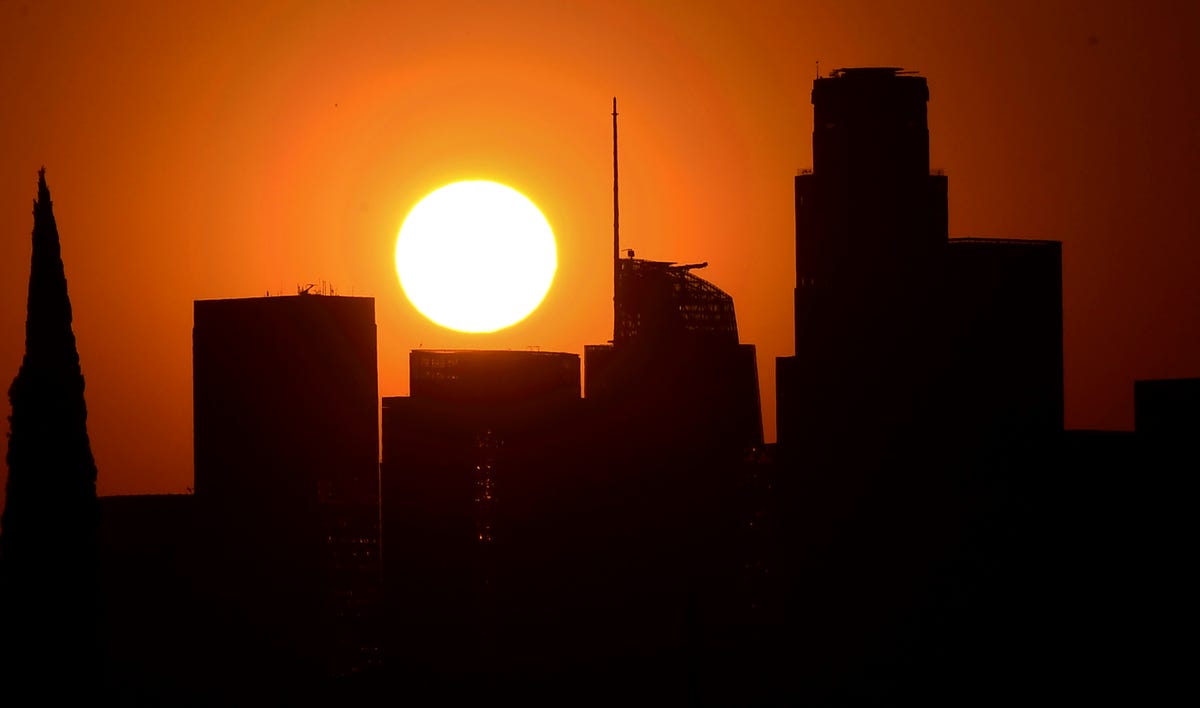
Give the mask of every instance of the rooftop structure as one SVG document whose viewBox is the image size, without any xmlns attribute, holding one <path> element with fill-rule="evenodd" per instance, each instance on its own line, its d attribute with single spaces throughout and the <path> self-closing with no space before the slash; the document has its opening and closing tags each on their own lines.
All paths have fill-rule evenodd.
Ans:
<svg viewBox="0 0 1200 708">
<path fill-rule="evenodd" d="M 736 345 L 738 341 L 736 316 L 732 297 L 712 284 L 694 274 L 693 270 L 705 267 L 706 263 L 682 265 L 674 263 L 631 258 L 618 260 L 618 293 L 616 299 L 616 329 L 614 333 L 614 345 L 631 344 L 653 340 L 656 344 L 687 339 L 712 344 Z"/>
</svg>

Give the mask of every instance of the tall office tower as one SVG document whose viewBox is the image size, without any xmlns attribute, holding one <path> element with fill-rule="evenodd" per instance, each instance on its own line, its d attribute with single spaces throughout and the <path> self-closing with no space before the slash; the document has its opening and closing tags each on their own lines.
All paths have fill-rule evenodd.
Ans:
<svg viewBox="0 0 1200 708">
<path fill-rule="evenodd" d="M 732 297 L 690 271 L 706 267 L 707 263 L 685 265 L 634 258 L 620 259 L 617 114 L 615 97 L 612 115 L 613 145 L 613 278 L 614 332 L 611 346 L 585 346 L 585 391 L 599 426 L 609 426 L 602 438 L 635 454 L 658 447 L 709 460 L 712 454 L 737 457 L 763 442 L 756 362 L 753 345 L 740 345 Z"/>
<path fill-rule="evenodd" d="M 940 303 L 947 232 L 947 180 L 929 170 L 926 79 L 895 68 L 843 68 L 813 82 L 813 168 L 795 177 L 796 239 L 795 356 L 777 360 L 778 441 L 781 464 L 778 489 L 789 561 L 782 573 L 791 622 L 779 645 L 799 671 L 795 679 L 805 701 L 837 703 L 864 674 L 861 667 L 891 666 L 902 654 L 895 649 L 912 614 L 941 538 L 947 537 L 945 491 L 940 482 Z M 787 643 L 788 634 L 805 637 L 802 642 Z"/>
<path fill-rule="evenodd" d="M 779 443 L 814 463 L 823 447 L 829 454 L 822 464 L 838 463 L 845 453 L 845 436 L 850 430 L 895 431 L 900 435 L 859 450 L 886 459 L 901 445 L 903 437 L 927 423 L 932 403 L 926 395 L 936 350 L 932 320 L 943 249 L 947 238 L 947 181 L 943 175 L 930 174 L 926 106 L 929 96 L 925 78 L 893 68 L 841 69 L 814 81 L 813 169 L 796 177 L 796 222 L 795 357 L 778 360 Z"/>
<path fill-rule="evenodd" d="M 272 684 L 304 692 L 315 679 L 346 677 L 368 672 L 379 660 L 377 617 L 380 571 L 377 357 L 373 299 L 303 294 L 298 296 L 196 301 L 194 307 L 193 354 L 196 512 L 207 553 L 204 566 L 214 617 L 216 677 L 273 691 Z"/>
<path fill-rule="evenodd" d="M 383 458 L 382 469 L 389 663 L 402 691 L 429 699 L 463 700 L 508 697 L 535 698 L 533 691 L 550 684 L 562 671 L 562 662 L 578 659 L 583 633 L 578 615 L 565 609 L 579 606 L 580 585 L 571 581 L 587 552 L 578 532 L 578 512 L 588 508 L 580 467 L 583 459 L 579 355 L 539 351 L 417 350 L 410 353 L 410 396 L 383 398 Z"/>
<path fill-rule="evenodd" d="M 794 632 L 805 636 L 792 659 L 807 700 L 820 703 L 856 702 L 852 696 L 880 693 L 884 703 L 926 702 L 998 682 L 1002 657 L 1019 651 L 1016 636 L 1033 625 L 1019 611 L 1006 616 L 1013 633 L 992 622 L 995 605 L 1007 602 L 1036 616 L 1036 605 L 996 591 L 1001 585 L 978 568 L 1000 568 L 1010 577 L 1033 577 L 1027 567 L 1012 561 L 1033 545 L 1014 510 L 1032 500 L 1029 471 L 1052 460 L 1063 420 L 1061 249 L 1058 242 L 947 238 L 947 179 L 929 171 L 926 79 L 892 68 L 842 69 L 814 82 L 813 169 L 796 177 L 797 277 L 795 295 L 796 355 L 777 360 L 778 442 L 786 473 L 779 476 L 790 559 L 785 583 Z M 946 670 L 924 670 L 945 664 L 948 645 L 970 658 Z"/>
<path fill-rule="evenodd" d="M 1031 645 L 1029 638 L 1064 624 L 1063 592 L 1069 587 L 1087 594 L 1075 573 L 1087 566 L 1085 545 L 1067 540 L 1091 524 L 1081 504 L 1103 487 L 1096 475 L 1083 485 L 1063 464 L 1063 332 L 1061 244 L 1054 241 L 965 238 L 948 240 L 943 299 L 945 346 L 941 357 L 945 436 L 940 442 L 952 493 L 940 497 L 956 521 L 943 526 L 954 550 L 943 554 L 925 621 L 924 639 L 910 648 L 913 656 L 927 656 L 945 646 L 958 647 L 960 659 L 942 665 L 950 681 L 927 674 L 923 679 L 963 696 L 989 685 L 987 698 L 973 702 L 1011 703 L 1034 687 L 1068 679 L 1082 653 Z M 1064 553 L 1079 560 L 1066 571 L 1062 559 Z"/>
<path fill-rule="evenodd" d="M 595 456 L 607 472 L 605 502 L 612 518 L 621 520 L 607 540 L 610 569 L 602 579 L 612 608 L 619 608 L 607 623 L 608 637 L 598 642 L 609 655 L 620 657 L 623 677 L 639 676 L 651 702 L 671 702 L 681 697 L 670 692 L 685 687 L 718 703 L 736 698 L 725 693 L 744 676 L 731 668 L 749 655 L 739 636 L 749 621 L 753 594 L 744 569 L 762 555 L 751 525 L 760 512 L 751 479 L 763 469 L 747 457 L 763 443 L 755 348 L 739 342 L 733 298 L 692 272 L 699 267 L 624 257 L 616 261 L 615 328 L 612 345 L 585 346 L 585 401 L 595 433 L 605 445 Z"/>
<path fill-rule="evenodd" d="M 740 345 L 733 299 L 725 292 L 691 272 L 707 264 L 686 265 L 630 258 L 617 260 L 618 275 L 615 302 L 616 325 L 612 345 L 590 345 L 585 348 L 585 392 L 591 406 L 610 410 L 616 444 L 694 450 L 712 447 L 736 456 L 762 444 L 762 426 L 754 345 Z"/>
</svg>

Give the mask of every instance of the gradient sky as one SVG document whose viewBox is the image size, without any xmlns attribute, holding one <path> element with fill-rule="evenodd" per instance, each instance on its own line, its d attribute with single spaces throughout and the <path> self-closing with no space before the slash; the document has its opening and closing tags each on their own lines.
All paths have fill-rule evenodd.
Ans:
<svg viewBox="0 0 1200 708">
<path fill-rule="evenodd" d="M 102 494 L 184 492 L 192 480 L 191 337 L 193 299 L 294 293 L 298 284 L 325 281 L 342 293 L 376 298 L 381 395 L 407 395 L 407 352 L 420 346 L 576 351 L 611 338 L 611 97 L 620 100 L 622 240 L 641 257 L 712 264 L 698 273 L 735 297 L 742 341 L 757 345 L 768 438 L 774 439 L 774 357 L 793 353 L 794 220 L 793 176 L 811 163 L 811 82 L 818 69 L 878 65 L 917 69 L 930 83 L 931 164 L 949 175 L 951 235 L 1055 239 L 1064 242 L 1066 423 L 1073 428 L 1131 429 L 1134 379 L 1200 375 L 1200 77 L 1200 2 L 697 2 L 26 2 L 0 1 L 0 384 L 16 375 L 22 354 L 32 215 L 38 168 L 45 165 L 62 240 Z M 523 323 L 493 335 L 462 335 L 432 325 L 410 307 L 395 278 L 392 253 L 402 218 L 419 198 L 446 182 L 472 178 L 494 179 L 521 190 L 541 207 L 559 238 L 559 274 L 543 306 Z"/>
</svg>

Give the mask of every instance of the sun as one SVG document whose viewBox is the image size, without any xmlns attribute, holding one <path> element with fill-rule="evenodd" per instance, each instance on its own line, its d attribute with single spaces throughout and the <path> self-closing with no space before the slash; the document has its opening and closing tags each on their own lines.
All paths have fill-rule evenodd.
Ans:
<svg viewBox="0 0 1200 708">
<path fill-rule="evenodd" d="M 396 270 L 405 295 L 420 313 L 440 326 L 464 332 L 480 333 L 493 332 L 520 322 L 537 308 L 548 291 L 557 269 L 557 250 L 552 228 L 536 205 L 526 197 L 510 187 L 491 181 L 462 181 L 443 186 L 422 199 L 408 214 L 399 232 L 395 252 Z"/>
</svg>

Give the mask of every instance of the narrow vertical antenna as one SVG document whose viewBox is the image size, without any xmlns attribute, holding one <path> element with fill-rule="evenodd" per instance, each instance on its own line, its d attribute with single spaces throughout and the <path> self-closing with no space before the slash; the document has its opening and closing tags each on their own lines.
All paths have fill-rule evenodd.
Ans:
<svg viewBox="0 0 1200 708">
<path fill-rule="evenodd" d="M 619 289 L 619 208 L 618 175 L 618 148 L 616 99 L 614 96 L 613 101 L 612 123 L 613 131 L 613 280 L 614 326 L 614 345 L 617 337 L 618 321 L 618 312 L 617 301 Z"/>
</svg>

